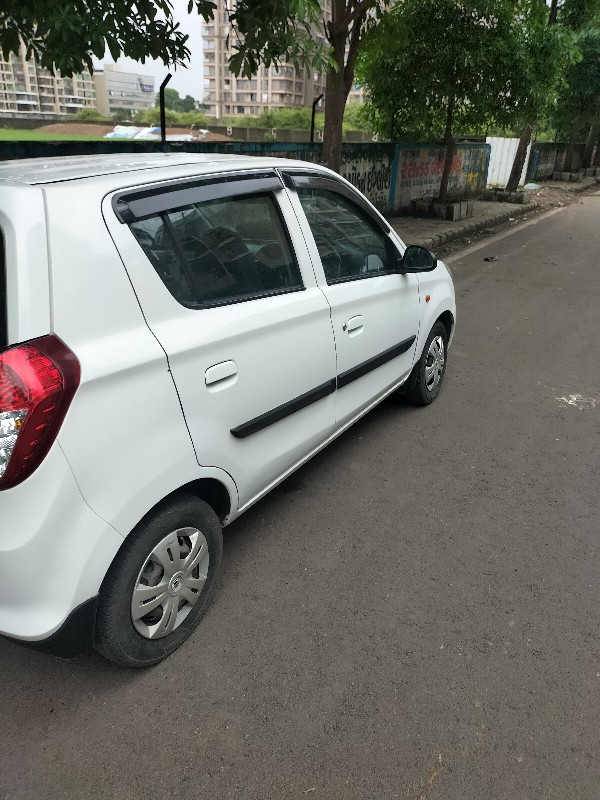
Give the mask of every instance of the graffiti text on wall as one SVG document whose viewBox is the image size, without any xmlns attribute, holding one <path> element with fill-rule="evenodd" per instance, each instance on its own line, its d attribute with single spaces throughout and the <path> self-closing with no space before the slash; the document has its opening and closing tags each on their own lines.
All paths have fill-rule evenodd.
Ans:
<svg viewBox="0 0 600 800">
<path fill-rule="evenodd" d="M 342 176 L 368 197 L 371 202 L 380 210 L 387 210 L 389 203 L 389 198 L 391 171 L 389 160 L 374 160 L 363 158 L 348 160 L 342 166 Z"/>
<path fill-rule="evenodd" d="M 444 165 L 445 153 L 443 149 L 425 148 L 401 150 L 396 185 L 395 208 L 408 208 L 411 200 L 437 196 L 439 192 Z M 458 148 L 452 161 L 449 183 L 449 192 L 464 195 L 477 191 L 484 187 L 485 179 L 487 151 L 482 148 Z"/>
</svg>

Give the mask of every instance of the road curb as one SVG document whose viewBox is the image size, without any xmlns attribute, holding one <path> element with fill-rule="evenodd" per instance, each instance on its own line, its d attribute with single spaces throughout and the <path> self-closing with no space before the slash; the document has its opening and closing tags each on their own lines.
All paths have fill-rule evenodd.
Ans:
<svg viewBox="0 0 600 800">
<path fill-rule="evenodd" d="M 463 238 L 466 235 L 473 234 L 492 226 L 501 224 L 513 218 L 522 216 L 530 212 L 544 210 L 543 207 L 536 204 L 525 204 L 517 210 L 513 208 L 505 211 L 500 211 L 493 215 L 477 220 L 463 223 L 455 229 L 448 231 L 413 242 L 429 249 L 434 250 L 442 245 L 459 238 Z"/>
<path fill-rule="evenodd" d="M 576 194 L 582 194 L 589 190 L 596 189 L 600 183 L 600 178 L 595 178 L 595 183 L 593 184 L 584 185 L 576 184 L 574 188 L 566 190 Z"/>
</svg>

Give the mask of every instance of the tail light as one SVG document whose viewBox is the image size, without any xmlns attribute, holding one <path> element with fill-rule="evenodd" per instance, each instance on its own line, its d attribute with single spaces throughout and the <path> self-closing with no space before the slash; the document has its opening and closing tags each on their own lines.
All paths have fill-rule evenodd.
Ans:
<svg viewBox="0 0 600 800">
<path fill-rule="evenodd" d="M 37 468 L 48 452 L 57 435 L 80 380 L 80 366 L 78 360 L 62 341 L 52 334 L 0 351 L 0 490 L 15 486 L 23 481 Z"/>
</svg>

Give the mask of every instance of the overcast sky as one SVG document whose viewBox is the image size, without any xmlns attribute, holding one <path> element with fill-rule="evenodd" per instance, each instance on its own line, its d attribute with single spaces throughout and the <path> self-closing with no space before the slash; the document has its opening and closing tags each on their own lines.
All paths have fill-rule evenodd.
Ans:
<svg viewBox="0 0 600 800">
<path fill-rule="evenodd" d="M 182 97 L 189 95 L 198 100 L 202 99 L 203 91 L 201 31 L 202 19 L 197 13 L 187 14 L 187 0 L 172 0 L 174 11 L 173 15 L 175 20 L 180 22 L 180 30 L 190 35 L 187 44 L 192 55 L 186 68 L 169 69 L 160 62 L 148 59 L 143 64 L 128 58 L 120 58 L 117 63 L 130 71 L 154 76 L 156 92 L 170 70 L 173 76 L 169 84 L 169 88 L 176 89 Z M 114 63 L 107 50 L 103 63 Z M 96 67 L 100 67 L 100 63 L 95 61 Z"/>
</svg>

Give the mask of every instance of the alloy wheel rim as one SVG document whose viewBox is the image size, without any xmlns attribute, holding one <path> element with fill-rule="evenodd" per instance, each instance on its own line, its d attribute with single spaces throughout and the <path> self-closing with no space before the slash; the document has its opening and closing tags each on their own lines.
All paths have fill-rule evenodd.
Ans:
<svg viewBox="0 0 600 800">
<path fill-rule="evenodd" d="M 146 639 L 158 639 L 169 635 L 181 625 L 199 599 L 207 579 L 209 564 L 208 544 L 204 535 L 196 528 L 186 527 L 171 532 L 158 543 L 146 559 L 135 581 L 131 602 L 131 618 L 136 631 Z"/>
<path fill-rule="evenodd" d="M 431 341 L 427 355 L 425 370 L 425 381 L 428 391 L 431 392 L 437 387 L 441 380 L 445 364 L 445 351 L 443 339 L 441 335 L 437 335 Z"/>
</svg>

